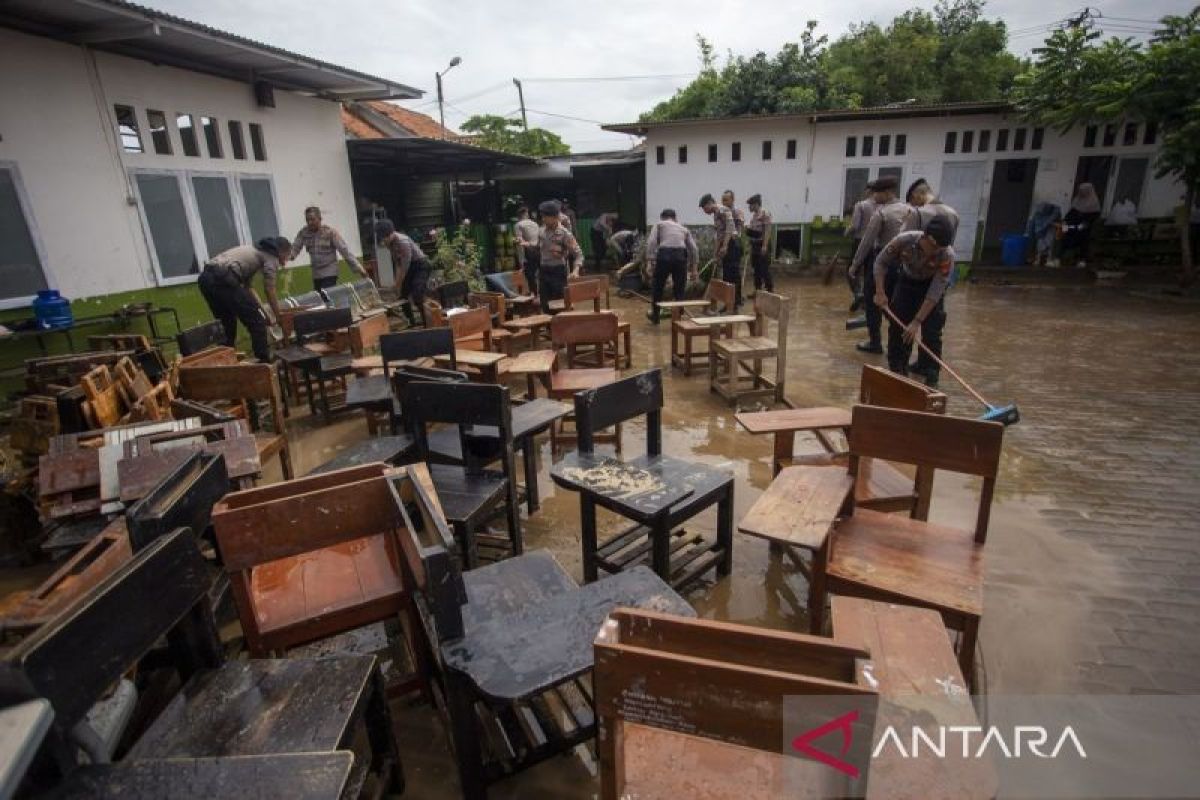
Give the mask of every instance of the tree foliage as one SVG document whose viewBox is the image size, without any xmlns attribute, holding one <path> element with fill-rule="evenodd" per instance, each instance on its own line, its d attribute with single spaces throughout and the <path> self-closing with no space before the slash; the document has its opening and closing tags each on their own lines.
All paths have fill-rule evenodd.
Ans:
<svg viewBox="0 0 1200 800">
<path fill-rule="evenodd" d="M 495 115 L 474 115 L 467 119 L 459 128 L 463 131 L 478 136 L 477 142 L 480 146 L 502 151 L 532 156 L 564 155 L 570 153 L 570 147 L 556 133 L 540 128 L 531 128 L 524 130 L 521 121 Z"/>
<path fill-rule="evenodd" d="M 1120 37 L 1101 41 L 1101 32 L 1079 25 L 1056 31 L 1035 52 L 1036 61 L 1018 78 L 1013 98 L 1025 119 L 1065 131 L 1077 125 L 1131 118 L 1156 127 L 1161 145 L 1155 166 L 1158 177 L 1172 175 L 1182 182 L 1186 191 L 1185 211 L 1193 206 L 1200 188 L 1200 5 L 1187 14 L 1164 17 L 1148 47 Z M 1185 223 L 1182 228 L 1185 282 L 1193 279 L 1192 260 Z"/>
<path fill-rule="evenodd" d="M 697 117 L 801 112 L 833 108 L 882 105 L 914 99 L 920 102 L 946 102 L 995 99 L 1005 94 L 1022 65 L 1019 59 L 1006 51 L 1007 35 L 1004 23 L 988 21 L 982 18 L 983 0 L 939 0 L 932 13 L 914 9 L 895 18 L 886 28 L 873 23 L 858 24 L 834 43 L 816 32 L 817 23 L 810 20 L 796 42 L 788 42 L 772 57 L 761 51 L 749 57 L 729 56 L 723 68 L 717 68 L 713 44 L 699 36 L 701 73 L 688 85 L 641 117 L 653 121 Z"/>
</svg>

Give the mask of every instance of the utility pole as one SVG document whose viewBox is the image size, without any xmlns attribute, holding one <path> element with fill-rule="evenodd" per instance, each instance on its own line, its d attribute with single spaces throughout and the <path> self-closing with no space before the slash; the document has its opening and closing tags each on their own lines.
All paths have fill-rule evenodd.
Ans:
<svg viewBox="0 0 1200 800">
<path fill-rule="evenodd" d="M 520 108 L 523 126 L 525 132 L 528 132 L 528 127 L 526 111 L 523 93 L 523 89 L 521 81 L 513 77 L 513 83 L 518 89 Z"/>
<path fill-rule="evenodd" d="M 442 76 L 439 71 L 436 76 L 437 99 L 439 111 L 439 120 L 441 131 L 441 138 L 445 140 L 444 101 L 442 83 Z"/>
</svg>

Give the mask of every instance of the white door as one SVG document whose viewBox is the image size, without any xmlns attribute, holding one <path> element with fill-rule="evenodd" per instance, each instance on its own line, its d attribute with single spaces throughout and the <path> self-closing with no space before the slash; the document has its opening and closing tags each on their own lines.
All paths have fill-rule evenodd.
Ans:
<svg viewBox="0 0 1200 800">
<path fill-rule="evenodd" d="M 941 201 L 958 211 L 960 220 L 954 245 L 957 257 L 962 261 L 972 261 L 982 202 L 985 162 L 945 162 L 943 166 L 941 184 L 937 188 L 937 194 Z"/>
</svg>

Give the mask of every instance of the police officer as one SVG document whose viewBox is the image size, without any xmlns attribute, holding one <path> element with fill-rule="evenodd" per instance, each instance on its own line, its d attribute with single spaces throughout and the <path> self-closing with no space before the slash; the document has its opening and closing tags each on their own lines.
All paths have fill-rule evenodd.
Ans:
<svg viewBox="0 0 1200 800">
<path fill-rule="evenodd" d="M 405 234 L 397 231 L 390 220 L 384 219 L 376 223 L 376 236 L 380 244 L 388 248 L 392 258 L 394 270 L 397 276 L 396 289 L 399 297 L 408 299 L 410 306 L 407 313 L 411 325 L 413 322 L 412 309 L 416 308 L 423 317 L 423 301 L 427 292 L 428 280 L 432 271 L 430 263 L 418 244 Z"/>
<path fill-rule="evenodd" d="M 266 322 L 258 301 L 250 291 L 252 279 L 257 273 L 262 272 L 265 295 L 276 319 L 281 318 L 276 291 L 276 275 L 291 255 L 291 245 L 284 237 L 266 237 L 254 245 L 237 246 L 223 252 L 206 262 L 198 279 L 198 287 L 214 317 L 222 323 L 226 345 L 233 347 L 236 340 L 237 322 L 241 321 L 250 334 L 254 356 L 261 362 L 270 362 L 270 355 Z"/>
<path fill-rule="evenodd" d="M 733 213 L 727 206 L 718 204 L 711 194 L 705 194 L 698 203 L 705 213 L 712 215 L 716 241 L 715 259 L 721 266 L 722 279 L 736 286 L 736 306 L 740 307 L 742 302 L 740 274 L 741 246 L 736 234 L 736 225 Z"/>
<path fill-rule="evenodd" d="M 618 231 L 611 236 L 605 244 L 612 249 L 617 253 L 619 267 L 623 267 L 636 259 L 640 235 L 637 230 L 627 229 Z"/>
<path fill-rule="evenodd" d="M 752 216 L 746 224 L 745 229 L 748 237 L 756 292 L 764 288 L 769 292 L 773 292 L 773 282 L 770 272 L 770 264 L 769 245 L 773 226 L 771 214 L 762 207 L 761 195 L 755 193 L 747 201 Z"/>
<path fill-rule="evenodd" d="M 873 193 L 869 188 L 864 191 L 864 197 L 856 202 L 853 208 L 850 222 L 843 233 L 851 238 L 851 247 L 850 260 L 854 259 L 871 218 L 874 214 L 878 207 L 873 198 Z M 861 289 L 858 279 L 848 274 L 847 277 L 853 297 L 850 312 L 856 311 L 862 306 L 863 300 Z"/>
<path fill-rule="evenodd" d="M 518 262 L 525 276 L 530 291 L 536 294 L 538 270 L 540 262 L 539 235 L 539 225 L 530 216 L 528 206 L 522 205 L 518 210 L 518 221 L 515 225 Z"/>
<path fill-rule="evenodd" d="M 651 309 L 646 317 L 654 324 L 658 324 L 659 303 L 662 299 L 667 279 L 671 278 L 674 300 L 683 300 L 687 281 L 697 277 L 699 257 L 698 247 L 690 230 L 676 221 L 676 212 L 672 209 L 664 209 L 660 215 L 660 221 L 650 230 L 646 245 L 646 257 L 653 273 Z"/>
<path fill-rule="evenodd" d="M 950 225 L 952 233 L 952 241 L 956 236 L 959 223 L 959 216 L 956 210 L 944 203 L 934 195 L 933 190 L 925 179 L 920 178 L 911 185 L 906 193 L 906 202 L 915 210 L 914 214 L 909 215 L 905 230 L 922 230 L 929 221 L 935 216 L 942 216 L 946 218 Z"/>
<path fill-rule="evenodd" d="M 549 301 L 563 298 L 568 276 L 576 277 L 583 260 L 583 253 L 573 235 L 562 223 L 560 216 L 562 212 L 558 202 L 551 200 L 540 203 L 539 212 L 542 219 L 542 227 L 539 233 L 540 263 L 538 293 L 543 313 L 549 313 Z"/>
<path fill-rule="evenodd" d="M 923 343 L 940 358 L 942 347 L 942 333 L 945 323 L 944 296 L 954 264 L 953 238 L 949 221 L 944 216 L 935 216 L 920 230 L 902 232 L 890 241 L 879 254 L 874 263 L 875 283 L 874 305 L 881 310 L 890 307 L 904 327 L 890 321 L 888 343 L 888 362 L 890 370 L 902 375 L 906 374 L 914 340 L 919 331 Z M 883 288 L 886 273 L 894 268 L 898 273 L 890 301 Z M 939 369 L 931 359 L 932 367 L 924 374 L 927 385 L 934 387 L 938 385 Z"/>
<path fill-rule="evenodd" d="M 723 191 L 721 199 L 722 205 L 729 209 L 733 215 L 735 226 L 735 235 L 741 236 L 745 228 L 745 224 L 744 213 L 735 206 L 735 194 L 730 188 Z"/>
<path fill-rule="evenodd" d="M 863 297 L 871 297 L 882 291 L 885 295 L 890 293 L 894 280 L 894 272 L 886 273 L 886 283 L 880 287 L 875 286 L 875 273 L 869 266 L 874 263 L 879 251 L 904 229 L 912 209 L 897 198 L 898 181 L 894 177 L 886 176 L 873 181 L 868 186 L 878 207 L 867 226 L 848 272 L 854 280 L 866 265 L 867 269 L 863 279 Z M 881 322 L 881 313 L 874 303 L 867 303 L 866 312 L 869 340 L 856 346 L 859 351 L 870 353 L 882 353 Z"/>
<path fill-rule="evenodd" d="M 314 205 L 305 209 L 305 226 L 297 233 L 291 246 L 292 256 L 298 256 L 302 248 L 306 248 L 310 255 L 314 289 L 321 290 L 337 284 L 339 266 L 338 255 L 348 262 L 355 273 L 364 278 L 370 276 L 350 249 L 342 236 L 336 229 L 323 224 L 320 209 Z"/>
</svg>

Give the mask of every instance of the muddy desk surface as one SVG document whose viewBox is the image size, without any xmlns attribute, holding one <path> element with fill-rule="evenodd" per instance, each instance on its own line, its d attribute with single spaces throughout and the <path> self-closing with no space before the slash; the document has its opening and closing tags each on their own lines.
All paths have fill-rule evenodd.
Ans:
<svg viewBox="0 0 1200 800">
<path fill-rule="evenodd" d="M 849 428 L 851 423 L 851 410 L 835 407 L 813 407 L 811 408 L 787 409 L 741 413 L 735 415 L 736 422 L 751 434 L 760 434 L 841 428 Z"/>
<path fill-rule="evenodd" d="M 794 466 L 782 470 L 763 494 L 759 497 L 737 527 L 740 532 L 782 544 L 796 546 L 815 551 L 823 546 L 842 507 L 854 486 L 854 478 L 841 469 L 816 466 Z"/>
<path fill-rule="evenodd" d="M 633 463 L 591 454 L 575 452 L 567 455 L 551 469 L 551 476 L 556 483 L 565 488 L 585 493 L 599 500 L 618 505 L 642 520 L 658 516 L 680 501 L 692 495 L 695 490 L 681 479 L 681 471 L 692 465 L 665 456 L 645 457 Z"/>
<path fill-rule="evenodd" d="M 594 665 L 594 637 L 609 612 L 618 607 L 635 607 L 693 617 L 693 608 L 647 567 L 638 567 L 579 588 L 547 552 L 538 551 L 464 573 L 469 602 L 463 608 L 465 635 L 442 646 L 445 665 L 469 677 L 484 695 L 499 701 L 520 699 L 587 672 Z M 494 600 L 486 619 L 471 616 L 472 605 L 481 609 L 485 597 Z"/>
<path fill-rule="evenodd" d="M 354 756 L 345 750 L 338 752 L 158 760 L 102 765 L 90 765 L 79 768 L 54 792 L 53 797 L 61 799 L 74 798 L 135 800 L 170 797 L 174 800 L 211 800 L 215 798 L 242 796 L 285 797 L 297 800 L 337 800 L 348 788 Z"/>
<path fill-rule="evenodd" d="M 378 437 L 369 438 L 341 450 L 336 456 L 310 471 L 307 475 L 314 475 L 375 462 L 381 462 L 396 465 L 415 445 L 413 439 L 406 435 L 390 435 Z"/>
</svg>

